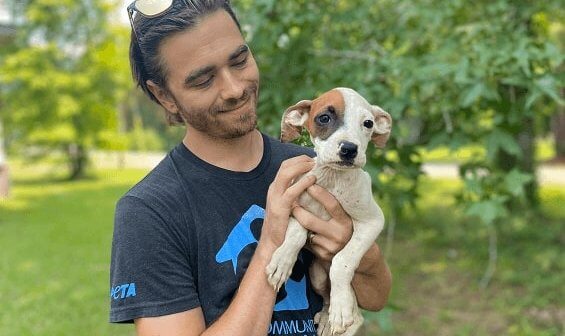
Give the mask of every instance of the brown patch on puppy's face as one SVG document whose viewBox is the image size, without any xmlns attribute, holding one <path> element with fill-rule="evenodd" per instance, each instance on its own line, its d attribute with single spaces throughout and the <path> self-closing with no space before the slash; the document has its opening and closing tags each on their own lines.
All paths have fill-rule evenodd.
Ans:
<svg viewBox="0 0 565 336">
<path fill-rule="evenodd" d="M 345 103 L 342 93 L 335 89 L 322 95 L 313 101 L 310 110 L 309 118 L 307 121 L 305 126 L 308 130 L 312 138 L 318 138 L 324 140 L 333 134 L 344 122 Z"/>
</svg>

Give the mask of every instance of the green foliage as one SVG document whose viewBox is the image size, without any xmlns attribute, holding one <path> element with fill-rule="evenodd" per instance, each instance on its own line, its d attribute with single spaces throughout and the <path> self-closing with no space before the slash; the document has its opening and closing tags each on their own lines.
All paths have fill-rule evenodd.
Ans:
<svg viewBox="0 0 565 336">
<path fill-rule="evenodd" d="M 534 125 L 542 123 L 553 110 L 545 107 L 564 103 L 558 91 L 563 85 L 563 76 L 558 73 L 564 56 L 562 48 L 548 37 L 552 22 L 559 22 L 564 13 L 558 1 L 530 2 L 517 3 L 505 0 L 469 2 L 463 1 L 440 2 L 427 0 L 383 1 L 289 1 L 241 1 L 239 9 L 246 33 L 261 69 L 262 83 L 259 111 L 263 129 L 270 133 L 277 133 L 281 115 L 286 107 L 302 99 L 312 98 L 331 88 L 341 86 L 352 87 L 389 112 L 394 121 L 392 138 L 387 146 L 386 155 L 381 150 L 371 153 L 368 170 L 373 174 L 376 192 L 386 196 L 398 212 L 417 198 L 422 151 L 445 146 L 454 151 L 471 146 L 483 148 L 486 155 L 473 155 L 463 161 L 462 177 L 489 192 L 472 194 L 479 189 L 467 189 L 461 199 L 471 214 L 483 213 L 482 219 L 489 222 L 506 217 L 516 198 L 521 198 L 532 204 L 536 201 L 533 141 L 536 135 Z M 511 171 L 523 178 L 509 180 L 504 177 Z M 507 183 L 518 183 L 510 188 Z"/>
<path fill-rule="evenodd" d="M 131 85 L 127 68 L 127 55 L 121 46 L 126 44 L 127 32 L 125 28 L 110 28 L 108 15 L 113 8 L 108 2 L 67 0 L 57 1 L 42 0 L 18 2 L 16 7 L 17 15 L 23 23 L 19 26 L 13 52 L 6 56 L 0 68 L 1 98 L 3 105 L 0 116 L 5 125 L 7 138 L 12 142 L 26 143 L 49 148 L 68 148 L 72 145 L 85 153 L 70 156 L 70 160 L 84 160 L 88 149 L 108 138 L 108 132 L 117 133 L 118 102 L 124 98 L 125 90 Z M 82 172 L 73 171 L 73 176 L 80 176 Z M 85 168 L 81 164 L 73 166 L 79 169 Z"/>
</svg>

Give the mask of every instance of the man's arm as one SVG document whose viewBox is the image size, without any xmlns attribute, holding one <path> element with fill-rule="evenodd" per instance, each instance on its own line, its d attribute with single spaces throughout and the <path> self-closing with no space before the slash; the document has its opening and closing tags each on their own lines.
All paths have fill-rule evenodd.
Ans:
<svg viewBox="0 0 565 336">
<path fill-rule="evenodd" d="M 181 336 L 211 335 L 250 336 L 265 336 L 268 331 L 277 294 L 268 282 L 265 270 L 275 250 L 283 241 L 291 211 L 297 197 L 315 182 L 315 178 L 304 178 L 293 184 L 291 183 L 298 177 L 313 168 L 313 160 L 305 156 L 301 156 L 284 161 L 268 192 L 264 220 L 260 238 L 257 248 L 235 296 L 227 309 L 216 322 L 206 329 L 201 308 L 197 308 L 181 313 L 159 317 L 141 318 L 135 320 L 137 335 L 142 336 L 168 335 Z"/>
<path fill-rule="evenodd" d="M 141 336 L 170 335 L 174 336 L 211 335 L 259 335 L 264 336 L 267 332 L 272 315 L 276 294 L 268 282 L 264 271 L 275 249 L 262 242 L 258 247 L 243 278 L 237 293 L 227 310 L 218 320 L 206 330 L 203 313 L 200 307 L 181 313 L 158 317 L 144 318 L 135 320 L 137 335 Z"/>
<path fill-rule="evenodd" d="M 388 300 L 392 284 L 392 275 L 377 244 L 372 246 L 362 259 L 352 281 L 352 285 L 355 292 L 360 307 L 367 310 L 378 311 L 384 308 Z"/>
</svg>

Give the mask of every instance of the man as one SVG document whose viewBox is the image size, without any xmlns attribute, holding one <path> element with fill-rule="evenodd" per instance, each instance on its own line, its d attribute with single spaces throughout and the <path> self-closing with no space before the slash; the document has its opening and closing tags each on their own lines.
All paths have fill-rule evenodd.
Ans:
<svg viewBox="0 0 565 336">
<path fill-rule="evenodd" d="M 334 198 L 311 179 L 296 179 L 314 166 L 310 149 L 281 143 L 256 131 L 256 107 L 259 84 L 258 70 L 252 54 L 242 37 L 237 20 L 226 0 L 191 1 L 177 0 L 169 6 L 166 0 L 141 0 L 129 7 L 133 30 L 130 53 L 133 74 L 139 86 L 166 110 L 168 121 L 186 126 L 186 136 L 151 173 L 119 200 L 116 211 L 111 270 L 111 322 L 135 322 L 138 335 L 315 335 L 314 314 L 321 309 L 321 299 L 310 287 L 307 268 L 313 257 L 328 261 L 347 243 L 352 231 L 351 220 Z M 300 255 L 291 277 L 277 295 L 267 281 L 265 269 L 275 249 L 282 243 L 290 214 L 316 235 Z M 353 282 L 360 306 L 367 309 L 378 310 L 385 304 L 390 290 L 390 274 L 378 248 L 375 244 L 363 259 Z M 327 208 L 332 217 L 327 222 L 317 218 L 295 203 L 301 192 L 308 192 Z M 163 8 L 154 8 L 155 3 L 163 3 Z"/>
</svg>

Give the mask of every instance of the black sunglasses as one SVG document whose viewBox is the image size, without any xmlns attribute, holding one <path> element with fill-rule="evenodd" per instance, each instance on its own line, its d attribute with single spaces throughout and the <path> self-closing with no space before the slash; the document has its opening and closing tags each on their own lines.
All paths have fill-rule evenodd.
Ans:
<svg viewBox="0 0 565 336">
<path fill-rule="evenodd" d="M 157 17 L 163 14 L 173 6 L 174 0 L 134 0 L 127 8 L 127 10 L 132 30 L 137 40 L 138 38 L 137 33 L 134 26 L 134 20 L 137 14 L 141 15 L 148 18 L 152 18 Z M 187 7 L 189 6 L 186 0 L 182 0 Z"/>
</svg>

